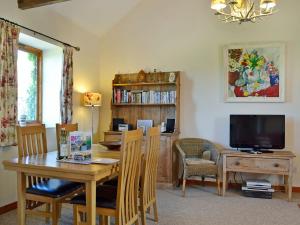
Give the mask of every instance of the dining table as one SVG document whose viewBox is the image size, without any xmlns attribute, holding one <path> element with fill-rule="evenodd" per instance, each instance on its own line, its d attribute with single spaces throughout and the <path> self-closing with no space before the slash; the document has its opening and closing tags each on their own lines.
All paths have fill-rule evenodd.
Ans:
<svg viewBox="0 0 300 225">
<path fill-rule="evenodd" d="M 17 209 L 18 221 L 18 225 L 25 225 L 25 217 L 26 205 L 25 201 L 26 187 L 26 176 L 35 176 L 47 178 L 52 178 L 63 179 L 83 183 L 85 186 L 86 195 L 87 219 L 87 225 L 96 225 L 96 183 L 103 179 L 117 174 L 118 170 L 118 163 L 110 164 L 82 164 L 62 162 L 57 160 L 57 151 L 53 151 L 40 155 L 13 158 L 9 160 L 4 160 L 3 165 L 5 169 L 15 171 L 17 174 L 17 195 L 18 205 Z M 107 150 L 98 145 L 93 145 L 92 150 L 92 159 L 105 158 L 109 158 L 118 159 L 120 156 L 120 152 Z"/>
</svg>

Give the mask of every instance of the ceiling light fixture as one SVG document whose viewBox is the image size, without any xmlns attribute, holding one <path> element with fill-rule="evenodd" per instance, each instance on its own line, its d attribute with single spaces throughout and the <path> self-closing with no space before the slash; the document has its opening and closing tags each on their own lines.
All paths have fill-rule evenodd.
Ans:
<svg viewBox="0 0 300 225">
<path fill-rule="evenodd" d="M 254 22 L 258 19 L 262 19 L 262 17 L 268 16 L 273 14 L 277 11 L 272 10 L 276 7 L 276 0 L 211 0 L 211 8 L 217 12 L 214 14 L 219 16 L 221 20 L 227 23 L 234 22 L 239 22 L 240 24 L 246 22 Z"/>
</svg>

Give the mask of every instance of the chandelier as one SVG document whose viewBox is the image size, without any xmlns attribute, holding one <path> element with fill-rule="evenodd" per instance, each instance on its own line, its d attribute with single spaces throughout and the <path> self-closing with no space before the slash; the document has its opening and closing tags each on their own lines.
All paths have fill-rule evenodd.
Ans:
<svg viewBox="0 0 300 225">
<path fill-rule="evenodd" d="M 222 21 L 226 22 L 239 22 L 240 24 L 244 22 L 254 22 L 258 19 L 262 19 L 263 17 L 271 15 L 276 12 L 272 9 L 274 9 L 276 5 L 276 0 L 211 0 L 211 8 L 216 11 L 215 15 L 218 15 Z"/>
</svg>

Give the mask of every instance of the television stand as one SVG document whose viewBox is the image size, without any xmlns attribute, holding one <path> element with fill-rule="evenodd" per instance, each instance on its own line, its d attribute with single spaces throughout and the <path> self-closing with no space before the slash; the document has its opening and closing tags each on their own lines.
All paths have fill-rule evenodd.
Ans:
<svg viewBox="0 0 300 225">
<path fill-rule="evenodd" d="M 264 154 L 248 154 L 243 152 L 228 150 L 222 151 L 223 163 L 223 196 L 225 195 L 227 183 L 227 176 L 229 172 L 240 172 L 245 173 L 264 174 L 268 174 L 284 176 L 285 191 L 288 193 L 288 200 L 290 201 L 292 197 L 292 190 L 293 160 L 295 156 L 292 152 L 284 150 L 285 151 L 276 151 L 272 153 Z"/>
<path fill-rule="evenodd" d="M 253 154 L 257 154 L 268 153 L 274 153 L 274 151 L 266 149 L 245 149 L 247 150 L 243 149 L 242 150 L 238 150 L 241 152 Z"/>
<path fill-rule="evenodd" d="M 263 150 L 258 150 L 259 152 L 264 153 L 274 153 L 274 151 L 265 149 Z"/>
</svg>

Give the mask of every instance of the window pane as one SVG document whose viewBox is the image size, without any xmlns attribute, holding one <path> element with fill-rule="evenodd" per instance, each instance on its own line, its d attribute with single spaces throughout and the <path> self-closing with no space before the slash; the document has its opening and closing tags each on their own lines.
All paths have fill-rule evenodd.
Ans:
<svg viewBox="0 0 300 225">
<path fill-rule="evenodd" d="M 37 120 L 37 84 L 38 86 L 37 77 L 37 67 L 38 59 L 36 55 L 25 51 L 19 50 L 18 53 L 18 91 L 18 120 L 20 120 L 20 115 L 26 115 L 26 119 L 30 121 Z"/>
<path fill-rule="evenodd" d="M 42 116 L 43 122 L 47 128 L 50 127 L 55 127 L 56 123 L 61 123 L 60 114 L 60 96 L 61 82 L 63 62 L 63 52 L 62 48 L 56 47 L 57 48 L 48 49 L 43 52 L 43 65 L 42 94 L 42 98 L 43 102 L 42 107 Z"/>
</svg>

